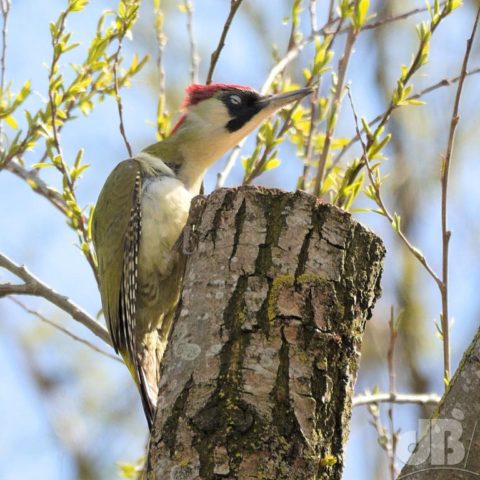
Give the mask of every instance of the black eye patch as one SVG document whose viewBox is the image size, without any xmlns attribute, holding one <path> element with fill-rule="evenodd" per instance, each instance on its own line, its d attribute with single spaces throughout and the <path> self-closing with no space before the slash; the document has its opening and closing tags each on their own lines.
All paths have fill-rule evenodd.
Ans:
<svg viewBox="0 0 480 480">
<path fill-rule="evenodd" d="M 249 91 L 233 91 L 224 93 L 221 99 L 226 106 L 228 110 L 231 120 L 227 123 L 226 127 L 228 131 L 233 132 L 241 128 L 254 116 L 262 109 L 259 101 L 260 97 L 258 93 Z"/>
</svg>

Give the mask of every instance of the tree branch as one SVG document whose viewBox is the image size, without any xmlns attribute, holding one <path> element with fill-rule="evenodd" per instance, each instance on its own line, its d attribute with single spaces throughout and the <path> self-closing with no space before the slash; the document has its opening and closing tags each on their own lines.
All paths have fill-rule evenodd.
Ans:
<svg viewBox="0 0 480 480">
<path fill-rule="evenodd" d="M 231 4 L 230 11 L 228 15 L 221 35 L 217 47 L 212 54 L 209 68 L 206 80 L 206 84 L 211 84 L 214 71 L 220 55 L 223 48 L 225 44 L 225 40 L 231 25 L 233 19 L 236 13 L 242 2 L 242 0 L 231 0 Z"/>
<path fill-rule="evenodd" d="M 194 9 L 192 0 L 184 0 L 184 6 L 187 17 L 187 30 L 189 42 L 190 50 L 190 75 L 192 83 L 198 83 L 198 74 L 199 58 L 196 50 L 196 46 L 194 34 L 193 29 L 193 11 Z"/>
<path fill-rule="evenodd" d="M 76 335 L 57 323 L 52 321 L 39 312 L 28 307 L 24 303 L 13 297 L 8 298 L 26 312 L 36 317 L 43 322 L 49 325 L 65 334 L 74 340 L 79 342 L 85 345 L 91 349 L 111 359 L 120 363 L 124 363 L 119 357 L 99 348 L 92 343 Z M 2 296 L 0 291 L 0 297 Z"/>
<path fill-rule="evenodd" d="M 121 97 L 119 93 L 118 71 L 122 47 L 122 43 L 123 37 L 120 37 L 118 41 L 118 46 L 115 54 L 115 58 L 113 67 L 114 83 L 115 99 L 116 101 L 119 119 L 119 129 L 125 145 L 130 159 L 132 156 L 132 149 L 127 137 L 125 129 L 123 114 L 123 105 Z"/>
<path fill-rule="evenodd" d="M 323 147 L 320 156 L 315 181 L 313 194 L 318 197 L 320 195 L 324 177 L 325 168 L 330 149 L 331 142 L 335 131 L 336 121 L 341 104 L 346 74 L 350 57 L 359 31 L 352 25 L 349 30 L 344 52 L 338 63 L 338 78 L 335 85 L 335 91 L 333 97 L 332 105 L 328 121 L 327 122 L 328 127 L 326 132 Z"/>
<path fill-rule="evenodd" d="M 1 0 L 0 4 L 1 8 L 1 13 L 3 18 L 2 37 L 2 50 L 0 62 L 0 91 L 3 98 L 5 90 L 6 63 L 7 39 L 7 30 L 8 18 L 10 10 L 11 5 L 10 0 Z M 3 152 L 3 120 L 0 120 L 0 151 Z"/>
<path fill-rule="evenodd" d="M 52 188 L 41 179 L 38 174 L 38 171 L 34 169 L 28 170 L 15 161 L 11 161 L 6 165 L 6 169 L 23 180 L 37 193 L 45 198 L 58 210 L 62 213 L 66 215 L 67 209 L 65 201 L 60 193 Z"/>
<path fill-rule="evenodd" d="M 441 214 L 442 236 L 442 282 L 440 290 L 442 303 L 442 314 L 441 318 L 444 362 L 444 380 L 446 385 L 450 379 L 450 353 L 449 330 L 448 290 L 449 254 L 449 243 L 451 236 L 451 232 L 448 228 L 447 215 L 448 181 L 449 173 L 453 150 L 456 129 L 460 118 L 459 111 L 464 82 L 467 74 L 468 63 L 480 16 L 480 8 L 478 8 L 471 34 L 468 40 L 460 75 L 451 118 L 447 148 L 441 169 Z"/>
<path fill-rule="evenodd" d="M 111 347 L 112 343 L 109 334 L 105 327 L 67 297 L 55 291 L 32 274 L 23 266 L 18 265 L 7 257 L 0 253 L 0 266 L 9 271 L 24 281 L 25 285 L 18 285 L 18 290 L 15 290 L 15 285 L 11 284 L 4 284 L 0 290 L 0 297 L 7 294 L 17 294 L 37 296 L 44 298 L 68 314 L 75 320 L 82 324 Z M 7 292 L 2 295 L 2 291 Z"/>
<path fill-rule="evenodd" d="M 384 403 L 407 404 L 432 405 L 437 405 L 440 400 L 440 396 L 436 394 L 414 394 L 392 393 L 379 393 L 377 394 L 364 394 L 358 395 L 353 398 L 352 406 L 355 407 L 363 406 L 373 404 Z"/>
</svg>

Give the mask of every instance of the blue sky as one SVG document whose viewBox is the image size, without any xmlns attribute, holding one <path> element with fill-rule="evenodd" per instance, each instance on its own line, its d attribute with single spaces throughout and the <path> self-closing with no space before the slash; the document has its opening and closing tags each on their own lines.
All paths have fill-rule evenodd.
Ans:
<svg viewBox="0 0 480 480">
<path fill-rule="evenodd" d="M 70 458 L 72 451 L 105 457 L 110 466 L 104 467 L 113 475 L 116 460 L 133 461 L 142 454 L 146 431 L 135 389 L 123 367 L 84 348 L 63 335 L 54 333 L 4 298 L 0 303 L 0 376 L 0 424 L 4 427 L 0 440 L 0 457 L 10 461 L 0 463 L 0 480 L 25 478 L 69 480 L 75 478 Z M 76 238 L 65 226 L 64 220 L 43 200 L 7 171 L 0 174 L 0 251 L 20 263 L 25 263 L 36 275 L 95 315 L 101 306 L 92 273 L 75 244 Z M 478 326 L 478 240 L 480 232 L 478 220 L 479 188 L 478 136 L 473 133 L 478 123 L 479 79 L 467 78 L 451 178 L 450 195 L 451 259 L 451 311 L 455 321 L 452 332 L 452 358 L 455 367 Z M 428 106 L 409 109 L 406 135 L 408 171 L 422 184 L 413 231 L 413 242 L 425 252 L 436 270 L 440 268 L 439 186 L 438 179 L 439 159 L 445 147 L 454 89 L 443 89 L 427 97 Z M 65 2 L 58 0 L 47 2 L 26 0 L 13 3 L 9 27 L 7 78 L 15 92 L 30 78 L 34 92 L 25 107 L 33 107 L 45 101 L 50 45 L 48 22 L 57 17 Z M 250 0 L 244 2 L 257 7 L 262 28 L 254 28 L 249 17 L 241 11 L 233 25 L 214 80 L 261 87 L 272 64 L 269 47 L 262 47 L 262 38 L 272 39 L 283 52 L 290 27 L 281 23 L 289 13 L 288 1 L 275 0 L 261 6 Z M 62 144 L 67 157 L 73 158 L 80 147 L 85 149 L 84 162 L 90 163 L 77 192 L 83 206 L 94 202 L 109 170 L 127 155 L 119 133 L 116 105 L 108 98 L 87 118 L 80 118 L 62 133 Z M 124 45 L 127 58 L 135 51 L 152 54 L 153 60 L 123 93 L 126 131 L 135 152 L 154 140 L 156 93 L 151 80 L 154 75 L 154 33 L 148 1 L 145 2 L 132 41 Z M 473 20 L 473 11 L 468 4 L 445 22 L 434 37 L 430 62 L 414 83 L 417 89 L 458 74 L 466 39 Z M 384 109 L 384 101 L 375 89 L 376 58 L 371 46 L 373 35 L 365 33 L 355 50 L 347 77 L 360 115 L 370 118 Z M 165 26 L 169 40 L 165 58 L 171 109 L 179 107 L 183 89 L 189 82 L 188 50 L 184 39 L 185 17 L 171 0 Z M 430 278 L 420 269 L 414 286 L 422 291 L 424 312 L 421 319 L 428 333 L 421 368 L 431 379 L 431 389 L 441 392 L 441 344 L 436 338 L 433 323 L 440 309 L 439 296 Z M 347 453 L 345 480 L 373 478 L 376 438 L 363 410 L 355 411 Z M 383 237 L 388 248 L 384 279 L 384 295 L 371 322 L 385 323 L 391 302 L 395 303 L 395 289 L 400 247 L 386 221 L 372 214 L 357 214 L 357 218 Z M 200 77 L 204 80 L 210 53 L 216 45 L 229 2 L 203 0 L 195 12 L 194 29 L 202 59 Z M 392 87 L 403 63 L 408 63 L 417 40 L 413 21 L 404 21 L 392 27 L 387 70 Z M 85 11 L 72 17 L 67 26 L 81 45 L 67 60 L 79 61 L 102 10 L 115 7 L 115 2 L 93 0 Z M 39 367 L 61 377 L 63 391 L 48 403 L 31 382 L 31 368 L 25 355 L 24 342 L 32 342 Z M 301 165 L 292 148 L 282 148 L 282 166 L 261 178 L 258 183 L 292 190 Z M 45 302 L 34 298 L 23 301 L 93 342 L 90 333 Z M 387 382 L 386 368 L 384 364 L 359 373 L 358 392 L 377 383 L 385 390 Z M 104 432 L 93 409 L 106 412 L 111 404 L 130 414 L 114 428 Z M 409 431 L 416 425 L 416 407 L 396 407 L 398 426 Z M 350 113 L 346 108 L 338 130 L 341 135 L 354 134 Z M 220 160 L 206 176 L 206 189 L 210 192 L 224 160 Z M 300 82 L 302 63 L 308 61 L 309 48 L 290 72 Z M 239 165 L 228 179 L 227 185 L 239 185 L 243 173 Z M 396 190 L 390 189 L 386 198 L 394 210 Z M 40 147 L 26 157 L 33 163 L 41 152 Z M 403 2 L 402 11 L 424 3 Z M 46 178 L 57 183 L 54 172 L 46 172 Z M 75 425 L 75 432 L 64 432 L 65 425 Z M 471 64 L 477 66 L 479 59 L 475 50 Z M 13 278 L 0 271 L 0 281 Z M 405 383 L 399 368 L 399 389 Z M 251 149 L 252 137 L 244 149 Z M 387 341 L 376 339 L 381 347 Z"/>
</svg>

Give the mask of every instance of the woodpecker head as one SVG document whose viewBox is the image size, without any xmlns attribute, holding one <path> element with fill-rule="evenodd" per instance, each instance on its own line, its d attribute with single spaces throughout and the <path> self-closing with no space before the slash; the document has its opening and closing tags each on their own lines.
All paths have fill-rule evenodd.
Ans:
<svg viewBox="0 0 480 480">
<path fill-rule="evenodd" d="M 183 106 L 184 113 L 177 123 L 169 137 L 162 142 L 148 147 L 144 151 L 156 155 L 168 164 L 173 163 L 181 165 L 179 176 L 190 190 L 198 191 L 206 169 L 231 148 L 237 144 L 264 120 L 283 107 L 311 93 L 312 89 L 306 88 L 275 95 L 262 95 L 251 87 L 214 83 L 207 85 L 192 84 L 187 89 Z"/>
<path fill-rule="evenodd" d="M 194 84 L 187 87 L 184 105 L 185 112 L 173 130 L 171 135 L 181 137 L 184 142 L 197 144 L 195 148 L 197 155 L 201 153 L 197 148 L 203 144 L 210 147 L 209 159 L 211 163 L 236 144 L 258 126 L 265 119 L 284 106 L 302 98 L 312 91 L 308 88 L 302 89 L 282 94 L 263 96 L 252 88 L 238 85 L 216 84 L 202 85 Z"/>
</svg>

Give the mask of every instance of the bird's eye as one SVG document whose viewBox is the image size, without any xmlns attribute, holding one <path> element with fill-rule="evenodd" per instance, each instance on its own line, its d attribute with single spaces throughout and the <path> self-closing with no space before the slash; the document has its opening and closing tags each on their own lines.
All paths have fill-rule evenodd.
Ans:
<svg viewBox="0 0 480 480">
<path fill-rule="evenodd" d="M 240 96 L 235 94 L 234 95 L 230 95 L 229 98 L 230 103 L 237 106 L 242 104 L 242 100 Z"/>
</svg>

